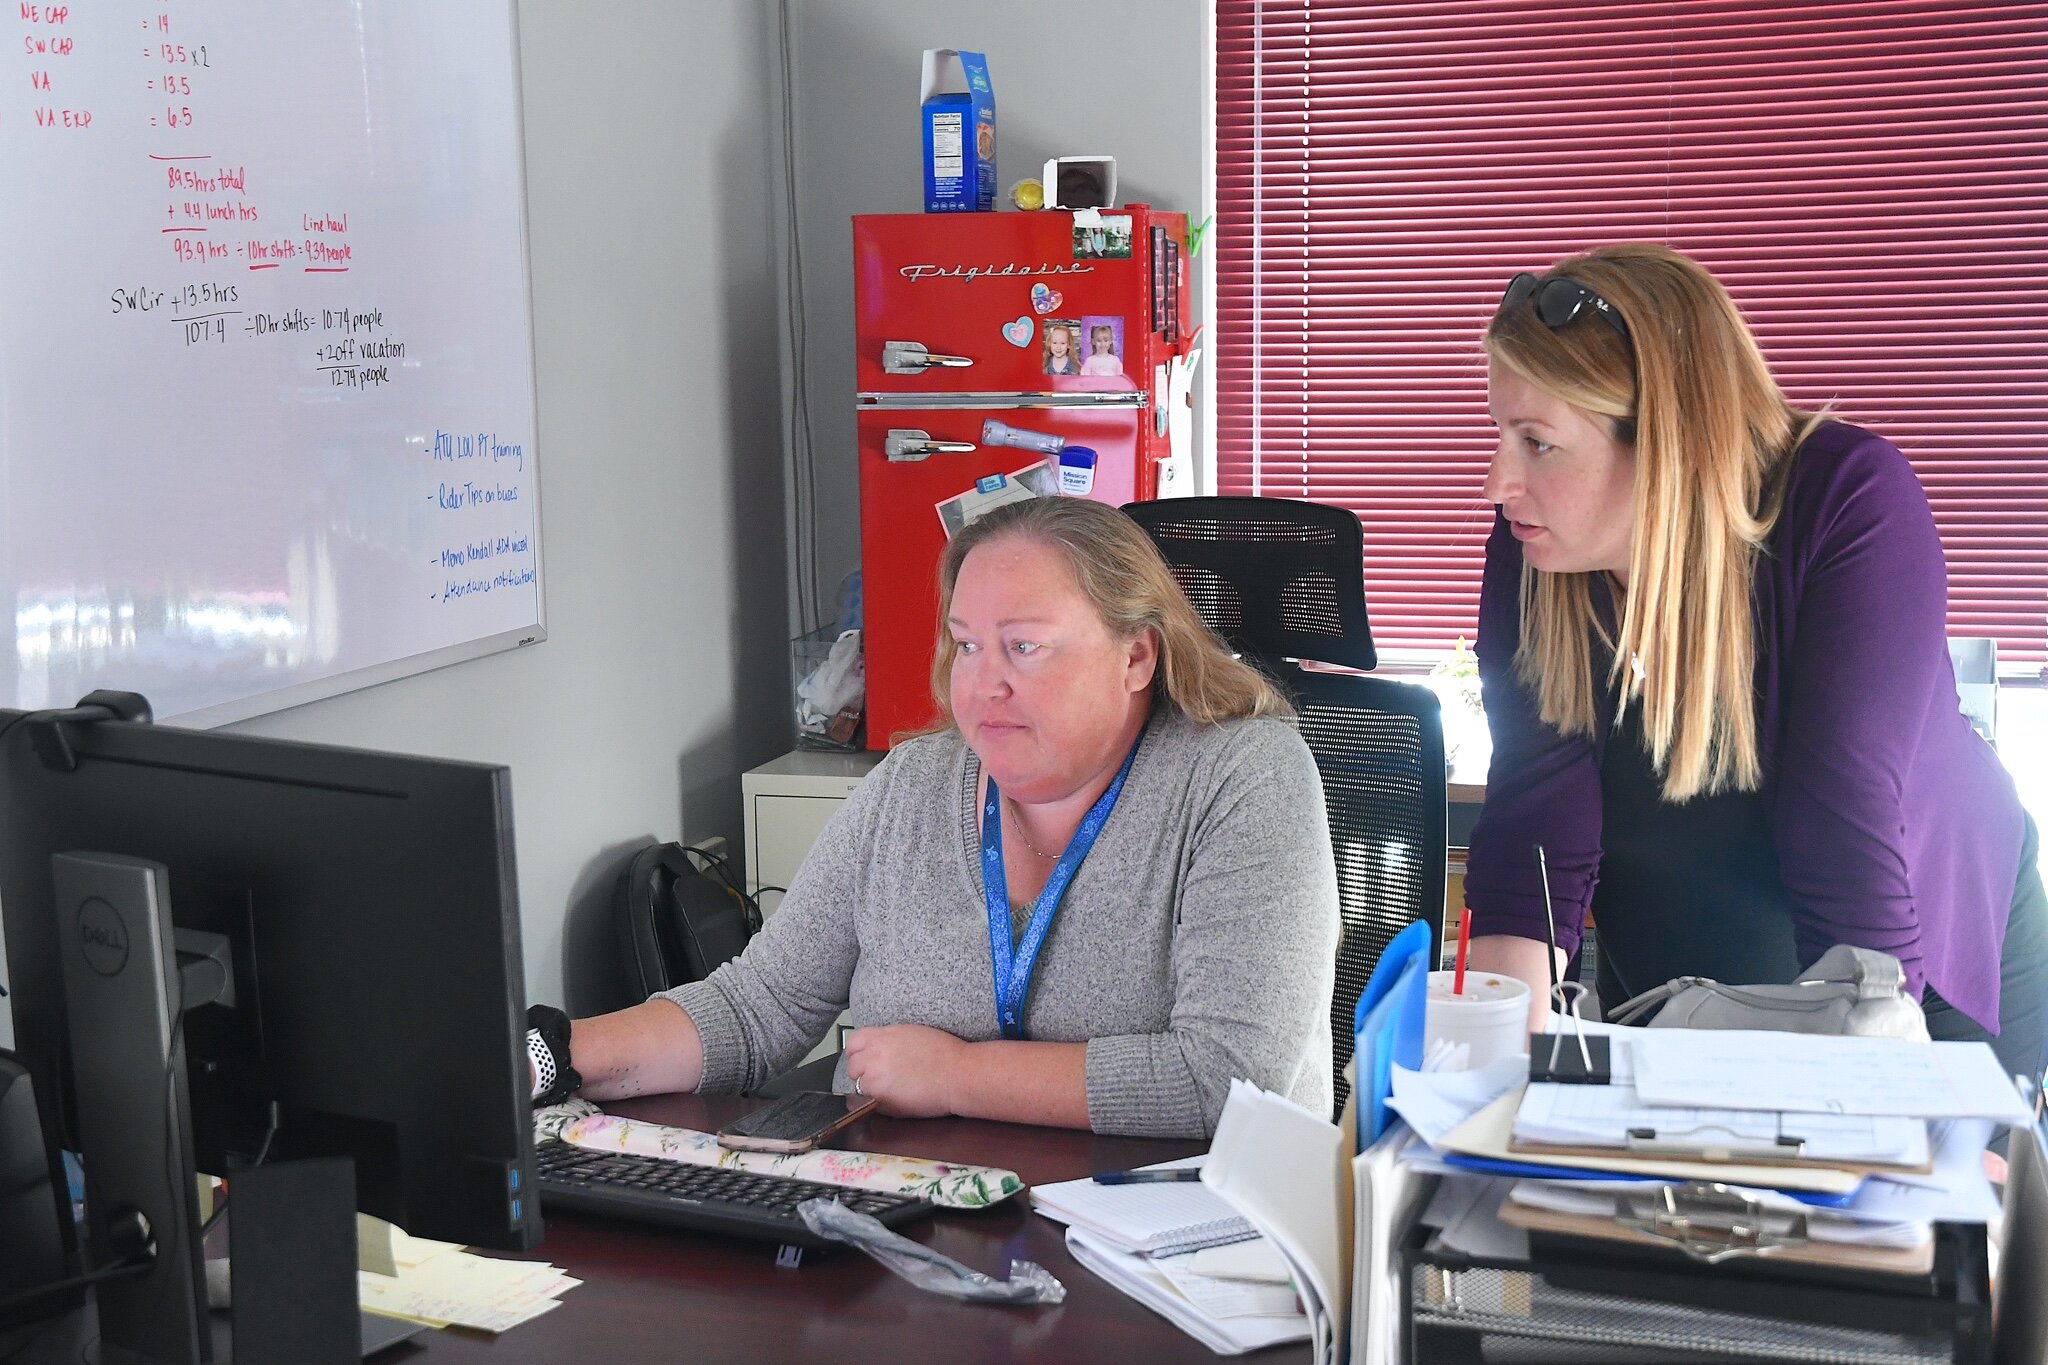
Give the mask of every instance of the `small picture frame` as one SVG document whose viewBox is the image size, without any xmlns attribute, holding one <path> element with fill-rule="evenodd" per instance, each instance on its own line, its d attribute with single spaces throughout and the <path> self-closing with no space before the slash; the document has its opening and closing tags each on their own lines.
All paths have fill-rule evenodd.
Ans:
<svg viewBox="0 0 2048 1365">
<path fill-rule="evenodd" d="M 1080 373 L 1087 376 L 1112 377 L 1125 375 L 1125 333 L 1124 318 L 1113 315 L 1085 315 L 1080 319 L 1079 330 Z"/>
<path fill-rule="evenodd" d="M 1128 214 L 1077 214 L 1073 230 L 1073 252 L 1076 259 L 1129 259 L 1133 255 L 1132 232 L 1132 217 Z"/>
<path fill-rule="evenodd" d="M 1076 319 L 1048 317 L 1040 324 L 1042 372 L 1049 376 L 1076 377 L 1083 373 L 1082 364 L 1084 345 L 1080 323 Z"/>
</svg>

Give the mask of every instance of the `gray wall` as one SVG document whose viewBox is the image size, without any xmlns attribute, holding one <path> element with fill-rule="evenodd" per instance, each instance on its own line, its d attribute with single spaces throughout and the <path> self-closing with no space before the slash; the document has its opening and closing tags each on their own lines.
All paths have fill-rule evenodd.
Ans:
<svg viewBox="0 0 2048 1365">
<path fill-rule="evenodd" d="M 922 208 L 918 88 L 921 52 L 930 46 L 980 51 L 988 57 L 997 106 L 999 195 L 1054 155 L 1104 153 L 1117 157 L 1120 199 L 1187 211 L 1196 222 L 1202 215 L 1207 6 L 1199 0 L 789 0 L 795 137 L 794 215 L 800 232 L 805 333 L 801 339 L 811 431 L 812 507 L 796 509 L 815 527 L 815 585 L 828 618 L 840 576 L 858 565 L 858 496 L 852 397 L 855 388 L 849 218 L 858 212 L 916 212 Z"/>
<path fill-rule="evenodd" d="M 808 405 L 815 427 L 816 579 L 825 602 L 858 558 L 848 217 L 920 207 L 917 83 L 921 49 L 948 45 L 988 52 L 998 97 L 1002 187 L 1059 153 L 1105 152 L 1118 157 L 1123 198 L 1192 210 L 1201 203 L 1205 7 L 1200 1 L 786 0 L 650 0 L 519 0 L 549 641 L 240 724 L 241 732 L 505 763 L 512 769 L 528 993 L 584 1011 L 613 1006 L 609 879 L 625 849 L 651 838 L 741 837 L 737 774 L 787 748 L 790 524 L 784 472 L 790 345 L 786 215 L 793 203 L 802 246 Z M 794 174 L 785 181 L 777 34 L 786 17 L 796 98 Z"/>
<path fill-rule="evenodd" d="M 768 80 L 773 32 L 763 0 L 621 0 L 597 6 L 520 0 L 520 16 L 548 631 L 545 643 L 246 722 L 244 732 L 506 763 L 512 770 L 528 990 L 535 1000 L 562 1001 L 586 1009 L 610 1004 L 609 877 L 623 848 L 650 838 L 740 836 L 738 773 L 787 747 L 783 504 L 773 263 L 765 224 L 776 141 Z"/>
</svg>

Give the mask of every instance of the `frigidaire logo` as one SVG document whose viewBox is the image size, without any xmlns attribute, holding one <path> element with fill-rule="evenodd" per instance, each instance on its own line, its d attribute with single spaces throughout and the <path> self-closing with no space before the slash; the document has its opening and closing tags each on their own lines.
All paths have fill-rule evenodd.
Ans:
<svg viewBox="0 0 2048 1365">
<path fill-rule="evenodd" d="M 1035 264 L 1011 262 L 1002 264 L 964 265 L 911 264 L 899 267 L 899 274 L 909 280 L 916 281 L 935 278 L 957 278 L 969 281 L 980 278 L 1026 275 L 1069 275 L 1094 272 L 1095 266 L 1083 263 L 1058 264 L 1046 262 Z"/>
<path fill-rule="evenodd" d="M 116 908 L 101 898 L 93 897 L 82 903 L 78 915 L 78 928 L 84 961 L 97 973 L 110 977 L 117 975 L 124 969 L 128 957 L 129 940 L 125 925 Z"/>
</svg>

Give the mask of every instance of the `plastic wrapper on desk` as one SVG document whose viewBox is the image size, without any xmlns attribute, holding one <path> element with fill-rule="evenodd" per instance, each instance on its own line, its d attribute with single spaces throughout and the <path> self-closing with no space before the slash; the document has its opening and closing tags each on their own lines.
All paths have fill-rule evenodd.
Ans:
<svg viewBox="0 0 2048 1365">
<path fill-rule="evenodd" d="M 1035 1262 L 1012 1260 L 1009 1280 L 1000 1281 L 894 1232 L 869 1215 L 853 1211 L 833 1199 L 815 1198 L 800 1204 L 796 1210 L 813 1233 L 855 1246 L 904 1280 L 927 1291 L 972 1302 L 1025 1305 L 1062 1303 L 1065 1297 L 1064 1285 Z"/>
<path fill-rule="evenodd" d="M 822 1148 L 795 1154 L 740 1152 L 720 1147 L 713 1134 L 606 1115 L 588 1101 L 576 1099 L 534 1112 L 536 1140 L 557 1139 L 580 1147 L 803 1179 L 840 1186 L 912 1195 L 952 1209 L 974 1209 L 992 1206 L 1022 1191 L 1026 1185 L 1014 1172 L 991 1167 L 940 1162 L 922 1158 Z"/>
</svg>

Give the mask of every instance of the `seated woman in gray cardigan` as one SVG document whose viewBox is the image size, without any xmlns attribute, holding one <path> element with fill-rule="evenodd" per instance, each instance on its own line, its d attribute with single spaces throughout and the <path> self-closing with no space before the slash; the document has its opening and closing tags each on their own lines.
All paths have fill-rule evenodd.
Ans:
<svg viewBox="0 0 2048 1365">
<path fill-rule="evenodd" d="M 1002 507 L 953 539 L 941 563 L 941 625 L 933 681 L 945 728 L 899 744 L 831 819 L 774 915 L 744 953 L 703 980 L 572 1027 L 573 1065 L 593 1100 L 666 1091 L 746 1091 L 796 1063 L 848 1008 L 853 1024 L 835 1083 L 904 1116 L 960 1115 L 1142 1135 L 1208 1136 L 1238 1076 L 1327 1114 L 1332 1099 L 1329 1013 L 1339 912 L 1321 782 L 1284 699 L 1255 671 L 1232 658 L 1194 613 L 1145 533 L 1117 510 L 1088 500 L 1044 498 Z"/>
</svg>

